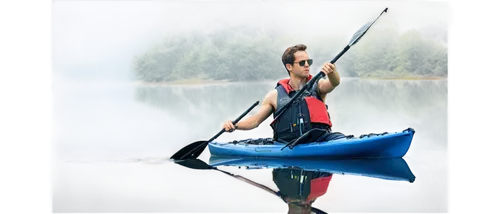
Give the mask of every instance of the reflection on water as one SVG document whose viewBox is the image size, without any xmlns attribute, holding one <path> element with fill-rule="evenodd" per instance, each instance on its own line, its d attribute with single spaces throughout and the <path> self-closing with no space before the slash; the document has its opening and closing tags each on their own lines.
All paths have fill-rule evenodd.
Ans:
<svg viewBox="0 0 500 214">
<path fill-rule="evenodd" d="M 207 140 L 219 131 L 223 121 L 235 118 L 256 101 L 261 101 L 268 91 L 274 87 L 274 82 L 257 83 L 225 83 L 221 84 L 156 86 L 131 84 L 102 86 L 54 86 L 53 106 L 54 130 L 52 135 L 54 160 L 53 173 L 53 212 L 285 212 L 289 209 L 277 195 L 263 194 L 253 186 L 245 185 L 223 174 L 187 169 L 164 160 L 183 147 L 198 140 Z M 340 168 L 354 165 L 329 163 L 330 169 L 323 166 L 301 167 L 332 174 L 326 192 L 314 201 L 313 207 L 330 212 L 447 212 L 447 81 L 367 80 L 343 78 L 340 86 L 327 96 L 327 102 L 335 131 L 357 136 L 368 133 L 396 132 L 411 127 L 417 130 L 410 148 L 404 159 L 411 167 L 410 172 L 418 176 L 414 183 L 391 181 L 411 179 L 390 167 L 381 168 L 364 164 L 365 168 Z M 273 180 L 273 167 L 256 170 L 240 170 L 228 165 L 217 167 L 269 187 L 277 192 L 282 191 Z M 241 139 L 272 137 L 272 132 L 268 120 L 252 131 L 225 133 L 217 139 L 222 142 Z M 199 158 L 208 162 L 210 154 L 207 148 Z M 321 174 L 310 174 L 307 178 L 320 178 Z M 301 172 L 290 171 L 294 176 Z M 397 166 L 404 166 L 400 160 Z"/>
<path fill-rule="evenodd" d="M 308 213 L 312 210 L 317 210 L 313 204 L 317 199 L 327 193 L 333 174 L 340 175 L 354 175 L 395 181 L 399 180 L 413 182 L 415 177 L 404 160 L 400 158 L 396 159 L 372 159 L 320 160 L 274 159 L 254 158 L 214 157 L 212 156 L 209 162 L 214 166 L 226 166 L 245 167 L 248 169 L 259 169 L 268 168 L 273 169 L 270 176 L 278 190 L 276 194 L 282 198 L 287 204 L 289 213 Z M 330 207 L 318 207 L 323 211 L 328 211 Z"/>
<path fill-rule="evenodd" d="M 299 168 L 304 170 L 328 172 L 333 174 L 362 176 L 388 180 L 395 180 L 406 181 L 413 183 L 416 177 L 412 172 L 404 159 L 400 158 L 374 159 L 333 159 L 329 160 L 307 159 L 289 159 L 267 158 L 252 158 L 232 157 L 210 156 L 210 164 L 213 166 L 227 166 L 244 167 L 248 169 L 255 169 L 270 168 L 274 169 L 279 168 Z"/>
<path fill-rule="evenodd" d="M 328 172 L 316 171 L 312 171 L 296 167 L 285 168 L 285 167 L 273 169 L 272 174 L 273 181 L 279 190 L 277 191 L 265 185 L 256 182 L 240 175 L 236 175 L 209 165 L 198 159 L 189 159 L 176 162 L 180 165 L 195 169 L 213 169 L 224 173 L 234 178 L 245 182 L 257 188 L 259 188 L 279 198 L 288 205 L 288 213 L 311 213 L 311 211 L 315 213 L 327 213 L 312 206 L 313 202 L 319 197 L 326 193 L 332 174 Z"/>
<path fill-rule="evenodd" d="M 283 212 L 282 202 L 278 201 L 277 206 L 261 200 L 266 200 L 266 194 L 260 195 L 262 190 L 257 190 L 255 194 L 247 189 L 248 185 L 240 186 L 240 181 L 236 181 L 233 185 L 230 181 L 234 178 L 224 179 L 225 175 L 197 171 L 190 169 L 184 169 L 164 158 L 133 158 L 133 159 L 109 161 L 78 161 L 55 164 L 58 173 L 54 180 L 54 212 L 72 213 L 117 212 L 122 213 L 137 212 L 141 213 L 148 212 L 174 213 L 185 212 L 203 213 L 210 212 L 220 213 L 218 212 L 239 213 L 244 211 L 251 212 Z M 236 174 L 235 178 L 247 181 L 245 177 L 251 178 L 251 176 L 242 177 Z M 270 199 L 276 199 L 275 194 Z M 256 199 L 254 201 L 248 200 L 250 198 Z M 237 198 L 237 201 L 230 201 Z"/>
<path fill-rule="evenodd" d="M 425 146 L 446 147 L 447 139 L 447 80 L 422 81 L 402 80 L 366 80 L 344 78 L 340 86 L 328 95 L 326 100 L 332 120 L 334 130 L 347 134 L 360 135 L 359 134 L 398 131 L 410 127 L 416 129 L 420 137 L 429 138 L 436 140 L 432 145 Z M 266 82 L 264 83 L 227 84 L 217 84 L 197 86 L 147 86 L 137 87 L 135 94 L 136 100 L 169 112 L 175 112 L 178 120 L 200 120 L 208 122 L 200 124 L 200 128 L 218 127 L 226 120 L 240 114 L 255 101 L 261 101 L 268 92 L 274 88 L 275 82 Z M 267 126 L 267 121 L 260 126 Z M 269 136 L 253 136 L 257 137 L 271 137 Z"/>
<path fill-rule="evenodd" d="M 56 176 L 57 183 L 52 192 L 62 198 L 59 202 L 67 202 L 67 197 L 73 199 L 73 205 L 82 205 L 78 211 L 113 212 L 161 212 L 165 210 L 172 212 L 197 212 L 201 206 L 204 212 L 259 213 L 302 213 L 306 211 L 314 213 L 337 212 L 347 209 L 350 205 L 337 202 L 350 200 L 351 194 L 361 191 L 367 194 L 388 191 L 372 200 L 388 203 L 391 199 L 391 195 L 404 193 L 408 199 L 418 193 L 415 177 L 405 159 L 363 160 L 295 160 L 291 159 L 211 158 L 206 161 L 183 164 L 178 164 L 183 167 L 176 166 L 166 157 L 143 157 L 120 160 L 96 161 L 68 161 L 61 165 Z M 358 205 L 357 209 L 374 212 L 383 212 L 384 210 L 377 206 L 367 205 Z M 430 209 L 424 206 L 415 211 L 397 207 L 394 209 L 416 212 Z M 58 211 L 70 213 L 73 209 L 66 208 Z M 70 183 L 76 187 L 68 189 L 62 188 Z M 197 203 L 198 207 L 189 207 L 189 203 Z M 332 204 L 336 204 L 335 208 L 329 208 Z"/>
</svg>

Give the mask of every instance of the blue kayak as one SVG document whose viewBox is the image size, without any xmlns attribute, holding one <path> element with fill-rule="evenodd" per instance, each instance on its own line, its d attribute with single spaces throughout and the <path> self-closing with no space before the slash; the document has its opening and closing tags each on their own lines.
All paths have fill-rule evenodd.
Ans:
<svg viewBox="0 0 500 214">
<path fill-rule="evenodd" d="M 285 168 L 296 169 L 301 169 L 305 171 L 313 171 L 328 172 L 333 174 L 350 175 L 362 176 L 388 180 L 407 181 L 411 183 L 415 181 L 415 176 L 404 159 L 400 158 L 368 159 L 338 159 L 334 160 L 330 159 L 325 160 L 311 159 L 296 159 L 274 158 L 233 157 L 211 156 L 209 163 L 212 166 L 224 166 L 245 167 L 248 169 L 281 169 Z"/>
<path fill-rule="evenodd" d="M 208 144 L 210 152 L 212 156 L 227 156 L 250 157 L 292 158 L 317 158 L 326 159 L 357 158 L 401 158 L 406 154 L 411 144 L 415 132 L 413 128 L 409 128 L 400 132 L 390 133 L 361 135 L 360 137 L 352 137 L 322 142 L 314 142 L 296 145 L 292 148 L 286 147 L 284 143 L 274 141 L 263 143 L 252 143 L 248 140 L 228 142 L 211 142 Z"/>
</svg>

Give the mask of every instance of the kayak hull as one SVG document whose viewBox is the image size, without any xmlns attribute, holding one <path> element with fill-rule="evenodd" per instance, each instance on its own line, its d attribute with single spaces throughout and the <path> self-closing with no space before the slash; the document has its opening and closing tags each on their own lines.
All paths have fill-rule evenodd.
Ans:
<svg viewBox="0 0 500 214">
<path fill-rule="evenodd" d="M 415 176 L 404 159 L 400 158 L 366 159 L 341 159 L 333 160 L 329 159 L 325 160 L 311 159 L 295 159 L 273 158 L 232 157 L 226 156 L 211 156 L 209 161 L 210 165 L 215 167 L 220 166 L 225 166 L 244 167 L 247 169 L 281 169 L 285 168 L 296 169 L 301 169 L 305 171 L 313 171 L 328 172 L 334 174 L 347 175 L 351 175 L 369 177 L 387 180 L 392 180 L 407 181 L 411 183 L 415 181 Z"/>
<path fill-rule="evenodd" d="M 285 144 L 278 142 L 268 145 L 237 144 L 231 143 L 211 142 L 208 144 L 211 155 L 216 156 L 260 157 L 281 158 L 326 158 L 330 159 L 353 158 L 402 158 L 407 152 L 411 144 L 415 132 L 411 127 L 401 132 L 389 133 L 382 135 L 367 136 L 360 138 L 345 138 L 323 142 L 315 142 L 297 145 L 291 149 L 288 147 L 283 148 Z"/>
</svg>

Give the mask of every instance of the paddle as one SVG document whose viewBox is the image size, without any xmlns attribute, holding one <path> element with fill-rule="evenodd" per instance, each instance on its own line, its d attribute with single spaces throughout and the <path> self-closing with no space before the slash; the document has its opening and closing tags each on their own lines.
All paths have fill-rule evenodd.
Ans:
<svg viewBox="0 0 500 214">
<path fill-rule="evenodd" d="M 183 160 L 188 158 L 191 159 L 197 158 L 204 150 L 208 144 L 208 143 L 212 141 L 218 137 L 223 133 L 225 132 L 225 129 L 222 129 L 222 130 L 210 139 L 207 141 L 197 141 L 186 146 L 181 149 L 169 158 L 171 159 L 178 160 Z M 259 101 L 256 101 L 253 105 L 237 118 L 236 120 L 232 121 L 234 125 L 238 122 L 256 106 L 258 105 Z"/>
<path fill-rule="evenodd" d="M 349 43 L 334 59 L 329 62 L 333 64 L 340 58 L 340 57 L 350 49 L 350 47 L 357 43 L 365 34 L 368 30 L 378 19 L 384 12 L 387 12 L 388 8 L 385 8 L 377 17 L 376 19 L 366 24 L 355 33 L 351 39 Z M 275 115 L 276 115 L 274 120 L 278 119 L 289 106 L 299 97 L 307 90 L 310 90 L 315 82 L 324 77 L 326 75 L 322 72 L 320 72 L 312 78 L 308 83 L 293 96 L 288 103 L 287 103 L 277 111 Z"/>
</svg>

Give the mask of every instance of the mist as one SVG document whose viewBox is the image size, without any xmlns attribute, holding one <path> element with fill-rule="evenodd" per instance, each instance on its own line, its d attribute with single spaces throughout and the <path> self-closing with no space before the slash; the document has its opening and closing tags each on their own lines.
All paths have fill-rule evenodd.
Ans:
<svg viewBox="0 0 500 214">
<path fill-rule="evenodd" d="M 283 6 L 285 16 L 292 17 L 296 17 L 305 20 L 313 26 L 315 30 L 319 30 L 330 27 L 337 28 L 344 28 L 350 30 L 354 30 L 381 12 L 385 7 L 389 7 L 388 13 L 383 18 L 395 20 L 404 25 L 417 28 L 428 25 L 440 24 L 444 23 L 451 24 L 451 8 L 449 2 L 445 1 L 433 1 L 416 0 L 412 1 L 315 1 L 311 2 L 295 1 L 286 2 Z"/>
<path fill-rule="evenodd" d="M 432 1 L 424 0 L 402 1 L 263 1 L 200 1 L 172 2 L 172 6 L 165 8 L 161 22 L 166 29 L 175 26 L 199 26 L 209 29 L 213 26 L 217 27 L 226 19 L 231 18 L 231 23 L 250 23 L 266 11 L 277 17 L 279 22 L 285 23 L 293 31 L 303 33 L 334 32 L 343 33 L 351 33 L 359 27 L 382 11 L 385 7 L 389 7 L 388 13 L 381 20 L 390 20 L 398 22 L 403 29 L 417 28 L 427 36 L 443 40 L 448 40 L 450 28 L 452 23 L 452 10 L 449 1 Z"/>
<path fill-rule="evenodd" d="M 426 35 L 432 36 L 434 31 L 447 31 L 449 3 L 445 2 L 412 1 L 249 1 L 52 1 L 52 29 L 53 83 L 82 82 L 127 82 L 134 81 L 132 66 L 134 57 L 140 55 L 169 35 L 197 31 L 206 33 L 240 26 L 253 27 L 258 29 L 279 31 L 283 36 L 292 35 L 299 38 L 295 43 L 305 43 L 326 38 L 320 35 L 336 35 L 335 39 L 343 38 L 346 45 L 355 31 L 378 15 L 384 8 L 389 7 L 388 13 L 380 18 L 374 27 L 388 25 L 396 26 L 400 31 L 415 29 Z M 332 50 L 332 56 L 341 50 Z M 333 42 L 324 40 L 325 46 Z"/>
<path fill-rule="evenodd" d="M 51 42 L 54 60 L 67 60 L 73 62 L 89 61 L 96 60 L 105 55 L 118 49 L 132 49 L 142 44 L 144 39 L 150 40 L 151 35 L 155 33 L 155 26 L 156 22 L 160 16 L 161 7 L 156 6 L 162 2 L 135 1 L 53 1 L 51 15 Z"/>
<path fill-rule="evenodd" d="M 133 49 L 145 43 L 150 44 L 151 40 L 158 39 L 160 20 L 165 26 L 160 30 L 167 30 L 174 25 L 182 25 L 182 14 L 193 15 L 185 10 L 196 10 L 196 14 L 202 15 L 204 20 L 216 20 L 226 11 L 236 10 L 240 12 L 241 18 L 251 20 L 259 10 L 251 5 L 261 5 L 278 13 L 283 20 L 291 24 L 298 23 L 307 25 L 314 31 L 342 30 L 352 31 L 377 14 L 385 7 L 389 7 L 388 18 L 393 19 L 409 27 L 424 27 L 430 25 L 451 25 L 451 9 L 448 1 L 427 1 L 422 0 L 418 1 L 266 1 L 246 1 L 242 2 L 234 1 L 191 1 L 187 2 L 137 1 L 53 1 L 51 15 L 51 37 L 52 53 L 55 60 L 63 59 L 75 62 L 95 60 L 118 49 Z"/>
</svg>

